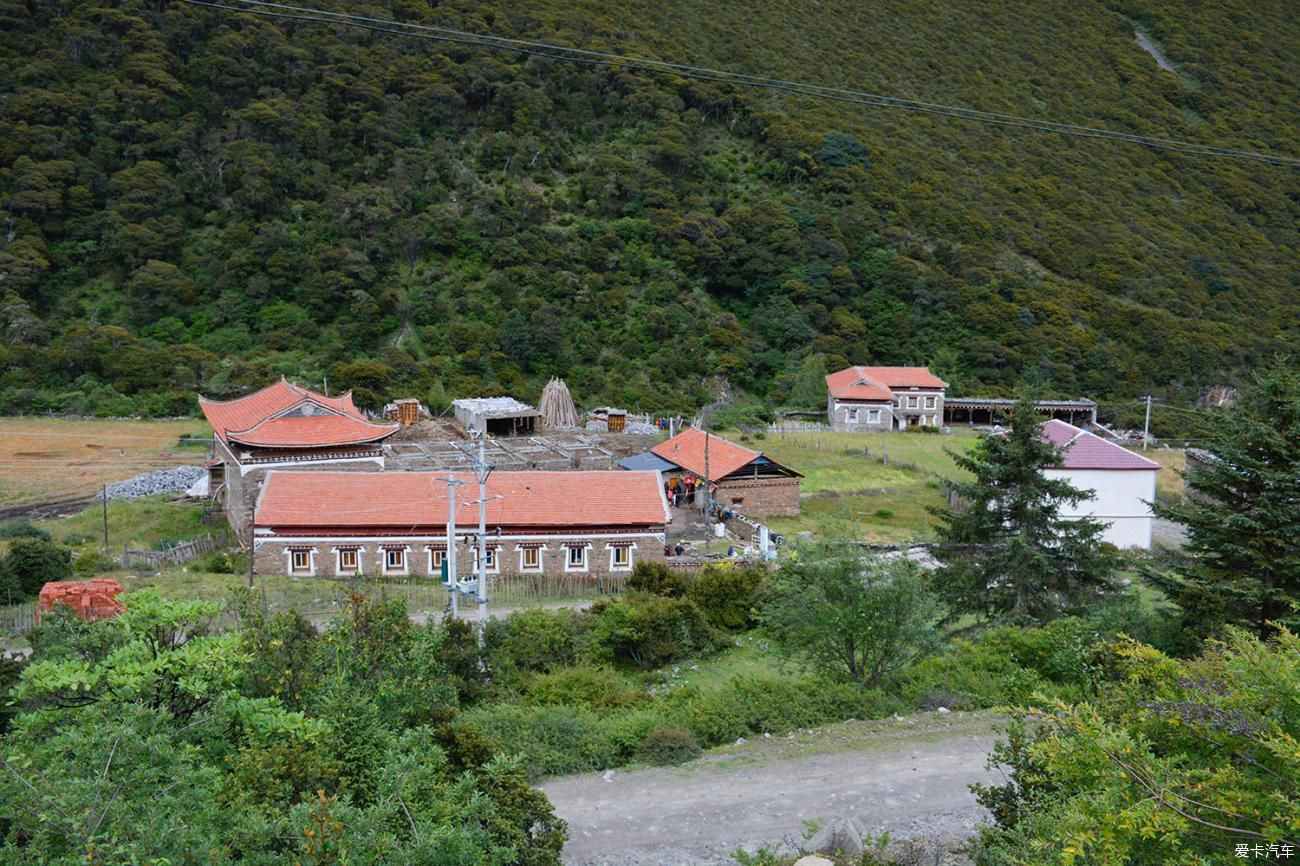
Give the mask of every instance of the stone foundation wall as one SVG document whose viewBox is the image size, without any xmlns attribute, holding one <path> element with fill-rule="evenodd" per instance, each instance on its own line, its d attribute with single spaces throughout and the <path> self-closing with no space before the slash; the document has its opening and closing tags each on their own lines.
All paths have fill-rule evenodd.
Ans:
<svg viewBox="0 0 1300 866">
<path fill-rule="evenodd" d="M 799 479 L 791 477 L 778 477 L 737 480 L 725 480 L 720 483 L 715 498 L 722 507 L 734 507 L 746 516 L 757 518 L 776 516 L 797 516 L 799 512 Z"/>
</svg>

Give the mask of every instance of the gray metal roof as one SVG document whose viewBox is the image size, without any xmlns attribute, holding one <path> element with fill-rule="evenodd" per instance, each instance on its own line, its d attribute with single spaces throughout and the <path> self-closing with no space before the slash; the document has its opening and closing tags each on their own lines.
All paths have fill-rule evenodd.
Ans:
<svg viewBox="0 0 1300 866">
<path fill-rule="evenodd" d="M 673 463 L 664 459 L 653 453 L 648 451 L 619 460 L 617 465 L 623 469 L 636 471 L 641 470 L 665 471 L 679 468 Z"/>
</svg>

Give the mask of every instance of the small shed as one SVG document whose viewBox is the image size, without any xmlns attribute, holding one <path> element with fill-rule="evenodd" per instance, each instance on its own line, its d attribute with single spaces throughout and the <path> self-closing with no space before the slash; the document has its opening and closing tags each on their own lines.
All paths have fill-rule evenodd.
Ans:
<svg viewBox="0 0 1300 866">
<path fill-rule="evenodd" d="M 534 435 L 541 416 L 536 408 L 508 396 L 487 398 L 471 398 L 454 400 L 452 404 L 455 416 L 468 433 L 497 436 Z"/>
</svg>

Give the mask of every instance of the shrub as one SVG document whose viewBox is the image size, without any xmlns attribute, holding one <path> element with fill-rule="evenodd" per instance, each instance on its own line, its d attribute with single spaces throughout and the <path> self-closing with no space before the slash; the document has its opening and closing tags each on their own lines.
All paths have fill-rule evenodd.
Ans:
<svg viewBox="0 0 1300 866">
<path fill-rule="evenodd" d="M 556 705 L 563 704 L 586 706 L 598 710 L 619 709 L 629 707 L 647 700 L 647 694 L 628 681 L 625 676 L 610 668 L 581 665 L 534 676 L 526 683 L 525 693 L 532 703 Z"/>
<path fill-rule="evenodd" d="M 195 570 L 217 574 L 232 574 L 238 572 L 237 563 L 230 553 L 223 551 L 215 551 L 198 560 L 194 566 Z"/>
<path fill-rule="evenodd" d="M 882 508 L 876 510 L 873 514 L 877 519 L 886 520 L 893 518 L 895 515 L 892 510 L 886 508 Z"/>
<path fill-rule="evenodd" d="M 757 622 L 757 596 L 767 573 L 760 567 L 738 567 L 727 564 L 706 566 L 688 589 L 686 597 L 698 607 L 714 627 L 738 631 L 752 628 Z"/>
<path fill-rule="evenodd" d="M 675 599 L 652 595 L 636 594 L 625 597 L 600 601 L 592 607 L 590 614 L 594 619 L 587 650 L 595 660 L 628 664 L 649 669 L 689 656 L 709 652 L 718 648 L 722 642 L 698 607 L 687 599 Z"/>
<path fill-rule="evenodd" d="M 646 561 L 637 562 L 626 584 L 629 590 L 670 597 L 681 597 L 686 593 L 688 582 L 686 575 L 682 572 L 671 570 L 663 563 Z"/>
<path fill-rule="evenodd" d="M 1055 688 L 1035 672 L 1018 664 L 1006 647 L 995 644 L 954 640 L 946 652 L 915 661 L 900 673 L 900 694 L 912 707 L 934 702 L 936 696 L 951 708 L 983 708 L 1027 702 L 1036 691 L 1057 694 L 1073 691 Z"/>
<path fill-rule="evenodd" d="M 899 708 L 899 704 L 875 690 L 862 688 L 854 684 L 806 675 L 793 675 L 775 672 L 737 676 L 715 689 L 688 692 L 680 698 L 679 714 L 683 724 L 706 746 L 732 742 L 739 737 L 772 732 L 778 732 L 852 718 L 868 718 L 888 715 Z"/>
<path fill-rule="evenodd" d="M 7 580 L 8 585 L 0 587 L 3 590 L 11 590 L 15 596 L 35 596 L 46 582 L 65 580 L 71 576 L 71 553 L 68 549 L 41 538 L 20 538 L 12 543 L 8 554 L 4 559 L 0 580 Z"/>
<path fill-rule="evenodd" d="M 694 759 L 702 753 L 701 748 L 689 731 L 674 727 L 654 728 L 647 733 L 637 750 L 637 759 L 646 763 L 659 766 L 677 765 Z"/>
<path fill-rule="evenodd" d="M 581 620 L 580 614 L 568 609 L 554 610 L 535 609 L 515 613 L 506 618 L 503 623 L 490 631 L 486 637 L 489 659 L 494 669 L 512 669 L 537 672 L 545 672 L 574 664 L 578 655 Z"/>
<path fill-rule="evenodd" d="M 72 571 L 79 576 L 90 576 L 118 568 L 119 564 L 116 560 L 98 552 L 83 553 L 72 560 Z"/>
<path fill-rule="evenodd" d="M 807 661 L 826 674 L 845 677 L 863 686 L 875 686 L 930 648 L 936 639 L 937 604 L 928 592 L 917 566 L 907 560 L 868 556 L 854 544 L 837 543 L 800 545 L 775 575 L 766 594 L 763 617 L 783 651 Z"/>
<path fill-rule="evenodd" d="M 28 518 L 18 518 L 0 524 L 0 539 L 27 538 L 35 538 L 47 541 L 51 539 L 49 532 L 37 526 Z"/>
</svg>

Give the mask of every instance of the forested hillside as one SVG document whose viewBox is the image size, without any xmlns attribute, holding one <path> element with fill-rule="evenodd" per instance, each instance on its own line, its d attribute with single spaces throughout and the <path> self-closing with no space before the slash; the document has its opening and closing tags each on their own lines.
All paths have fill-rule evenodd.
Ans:
<svg viewBox="0 0 1300 866">
<path fill-rule="evenodd" d="M 750 89 L 155 0 L 0 0 L 0 412 L 191 413 L 194 388 L 221 397 L 283 375 L 357 389 L 361 403 L 410 394 L 441 405 L 448 396 L 505 392 L 533 398 L 547 375 L 564 375 L 580 401 L 688 410 L 728 389 L 786 405 L 799 374 L 853 362 L 930 364 L 962 391 L 1005 391 L 1025 379 L 1061 395 L 1129 396 L 1153 389 L 1183 397 L 1225 381 L 1300 339 L 1297 251 L 1300 176 L 1295 169 L 1031 132 Z M 1284 0 L 1173 4 L 1149 0 L 997 2 L 686 2 L 682 0 L 328 3 L 327 9 L 692 63 L 1296 157 L 1300 147 L 1300 12 Z M 1140 26 L 1177 68 L 1164 72 L 1133 38 Z"/>
</svg>

